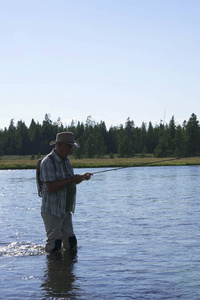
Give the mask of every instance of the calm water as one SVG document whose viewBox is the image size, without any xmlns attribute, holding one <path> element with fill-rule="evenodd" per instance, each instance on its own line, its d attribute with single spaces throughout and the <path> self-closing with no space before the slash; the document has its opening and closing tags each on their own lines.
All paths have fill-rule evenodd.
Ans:
<svg viewBox="0 0 200 300">
<path fill-rule="evenodd" d="M 45 239 L 45 233 L 40 213 L 40 206 L 41 200 L 37 195 L 34 170 L 24 170 L 0 171 L 0 299 L 7 299 L 160 299 L 200 299 L 200 166 L 189 166 L 185 167 L 159 167 L 131 168 L 94 175 L 90 181 L 78 185 L 77 206 L 73 220 L 79 246 L 76 254 L 65 253 L 61 256 L 55 257 L 48 256 L 44 251 Z M 87 170 L 76 170 L 76 172 L 84 172 Z"/>
</svg>

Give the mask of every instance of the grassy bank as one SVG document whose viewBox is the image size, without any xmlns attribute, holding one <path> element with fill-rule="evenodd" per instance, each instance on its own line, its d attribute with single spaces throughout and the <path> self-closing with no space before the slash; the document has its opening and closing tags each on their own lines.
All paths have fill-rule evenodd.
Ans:
<svg viewBox="0 0 200 300">
<path fill-rule="evenodd" d="M 196 157 L 184 158 L 179 159 L 168 157 L 170 158 L 156 158 L 152 156 L 144 157 L 136 156 L 132 158 L 118 158 L 116 157 L 112 159 L 107 157 L 103 158 L 99 158 L 87 159 L 86 158 L 80 159 L 74 159 L 72 155 L 70 159 L 74 168 L 90 168 L 99 167 L 103 168 L 110 167 L 125 167 L 149 165 L 165 166 L 174 165 L 178 166 L 189 165 L 200 165 L 200 157 Z M 35 169 L 37 162 L 37 158 L 34 159 L 30 156 L 0 156 L 0 170 L 13 169 Z"/>
</svg>

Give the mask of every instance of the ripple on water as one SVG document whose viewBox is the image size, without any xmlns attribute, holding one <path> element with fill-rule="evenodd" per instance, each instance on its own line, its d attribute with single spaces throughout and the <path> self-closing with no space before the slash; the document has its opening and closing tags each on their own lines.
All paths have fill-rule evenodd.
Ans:
<svg viewBox="0 0 200 300">
<path fill-rule="evenodd" d="M 0 244 L 0 256 L 7 257 L 11 257 L 16 256 L 14 257 L 30 256 L 43 255 L 45 254 L 44 245 L 39 245 L 32 243 L 26 242 L 28 243 L 18 242 L 13 242 L 9 244 Z"/>
</svg>

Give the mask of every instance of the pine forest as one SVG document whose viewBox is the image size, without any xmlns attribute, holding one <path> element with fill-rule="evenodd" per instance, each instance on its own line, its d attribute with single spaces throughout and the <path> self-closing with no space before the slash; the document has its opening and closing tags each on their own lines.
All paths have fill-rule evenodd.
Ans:
<svg viewBox="0 0 200 300">
<path fill-rule="evenodd" d="M 188 121 L 184 121 L 181 125 L 176 123 L 174 115 L 167 125 L 162 121 L 154 126 L 151 121 L 147 124 L 142 122 L 141 127 L 136 127 L 134 121 L 127 117 L 125 125 L 113 126 L 107 129 L 104 121 L 97 123 L 89 115 L 85 123 L 72 121 L 69 126 L 64 126 L 59 117 L 56 122 L 51 121 L 49 114 L 46 114 L 42 124 L 37 123 L 32 119 L 29 127 L 22 121 L 17 121 L 16 127 L 12 118 L 9 127 L 0 131 L 0 155 L 44 155 L 50 152 L 51 148 L 48 143 L 55 139 L 57 133 L 63 131 L 70 131 L 74 133 L 76 139 L 81 145 L 80 149 L 74 149 L 73 154 L 75 158 L 83 158 L 104 157 L 105 155 L 123 157 L 132 157 L 138 154 L 144 155 L 152 154 L 156 157 L 165 157 L 174 156 L 178 157 L 191 156 L 196 156 L 200 155 L 200 126 L 196 115 L 193 113 Z"/>
</svg>

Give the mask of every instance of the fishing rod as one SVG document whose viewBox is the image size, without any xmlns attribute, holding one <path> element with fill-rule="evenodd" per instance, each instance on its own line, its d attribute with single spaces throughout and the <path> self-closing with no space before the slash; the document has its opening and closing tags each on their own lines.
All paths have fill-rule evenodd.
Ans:
<svg viewBox="0 0 200 300">
<path fill-rule="evenodd" d="M 119 169 L 122 169 L 136 167 L 147 166 L 153 164 L 164 162 L 177 160 L 183 158 L 188 158 L 186 157 L 177 157 L 179 158 L 174 158 L 162 160 L 150 162 L 142 163 L 137 165 L 131 166 L 118 167 L 106 170 L 99 171 L 91 173 L 94 174 L 92 175 L 106 172 L 121 170 Z"/>
</svg>

